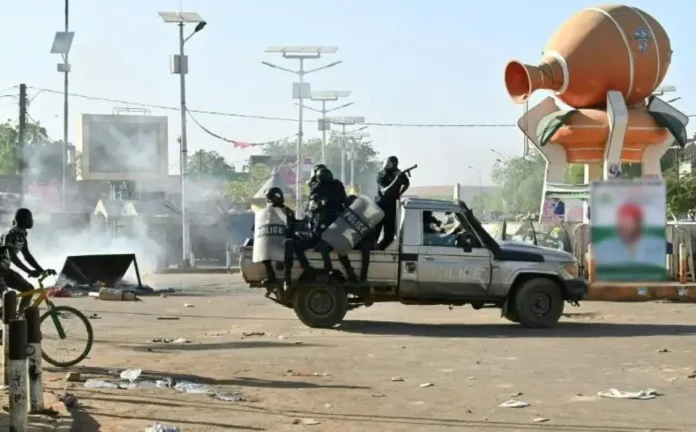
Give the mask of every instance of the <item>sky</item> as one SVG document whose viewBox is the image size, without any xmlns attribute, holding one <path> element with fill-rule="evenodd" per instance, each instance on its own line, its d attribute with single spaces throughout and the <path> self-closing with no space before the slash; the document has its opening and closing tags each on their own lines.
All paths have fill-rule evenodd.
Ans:
<svg viewBox="0 0 696 432">
<path fill-rule="evenodd" d="M 298 63 L 263 51 L 270 46 L 297 45 L 338 46 L 338 52 L 306 63 L 313 68 L 340 59 L 343 64 L 306 76 L 313 90 L 350 90 L 352 105 L 334 115 L 364 116 L 368 122 L 447 124 L 516 124 L 523 107 L 512 102 L 505 91 L 503 73 L 507 60 L 519 59 L 534 65 L 553 31 L 575 12 L 598 4 L 580 0 L 518 2 L 390 0 L 294 0 L 124 0 L 114 1 L 70 0 L 70 29 L 76 33 L 71 53 L 70 93 L 141 103 L 175 107 L 179 102 L 178 76 L 169 73 L 169 55 L 178 51 L 178 28 L 162 22 L 157 11 L 197 11 L 209 24 L 186 44 L 189 61 L 187 96 L 189 109 L 289 118 L 298 118 L 291 91 L 296 76 L 261 65 L 263 60 L 294 69 Z M 399 156 L 403 166 L 419 163 L 412 185 L 492 184 L 489 173 L 498 156 L 491 149 L 510 157 L 523 154 L 523 134 L 515 127 L 452 127 L 430 128 L 370 126 L 371 141 L 383 159 L 392 154 Z M 64 30 L 63 1 L 26 0 L 7 4 L 5 22 L 0 28 L 0 50 L 5 60 L 0 75 L 0 95 L 17 92 L 8 88 L 26 82 L 30 98 L 37 94 L 36 88 L 54 90 L 59 93 L 42 92 L 32 102 L 29 115 L 46 126 L 52 139 L 62 138 L 62 100 L 63 76 L 55 70 L 60 56 L 49 53 L 55 31 Z M 681 98 L 675 106 L 687 114 L 696 114 L 696 84 L 694 80 L 696 35 L 692 28 L 696 2 L 644 0 L 631 3 L 655 17 L 667 29 L 674 52 L 671 67 L 663 84 L 675 85 Z M 289 136 L 297 132 L 297 123 L 200 114 L 195 117 L 208 129 L 231 140 L 262 142 Z M 189 121 L 189 152 L 199 149 L 217 150 L 231 162 L 240 165 L 259 149 L 238 149 L 211 136 Z M 70 141 L 76 139 L 79 113 L 110 114 L 122 104 L 70 97 Z M 169 115 L 170 171 L 178 172 L 179 113 L 173 110 L 150 109 L 150 115 Z M 1 118 L 17 118 L 17 100 L 0 97 Z M 305 125 L 305 138 L 321 137 L 314 124 Z M 547 95 L 534 95 L 533 105 Z M 306 118 L 316 119 L 314 112 L 306 111 Z"/>
</svg>

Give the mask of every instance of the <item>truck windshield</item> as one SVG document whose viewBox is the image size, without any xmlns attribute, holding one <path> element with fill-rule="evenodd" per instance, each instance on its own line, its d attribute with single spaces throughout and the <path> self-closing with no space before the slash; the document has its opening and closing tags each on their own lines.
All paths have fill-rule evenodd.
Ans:
<svg viewBox="0 0 696 432">
<path fill-rule="evenodd" d="M 461 211 L 457 213 L 457 217 L 462 225 L 463 226 L 469 228 L 475 236 L 482 242 L 484 246 L 488 248 L 494 256 L 498 256 L 501 251 L 499 244 L 495 240 L 483 227 L 480 222 L 469 208 L 462 202 L 460 202 Z"/>
</svg>

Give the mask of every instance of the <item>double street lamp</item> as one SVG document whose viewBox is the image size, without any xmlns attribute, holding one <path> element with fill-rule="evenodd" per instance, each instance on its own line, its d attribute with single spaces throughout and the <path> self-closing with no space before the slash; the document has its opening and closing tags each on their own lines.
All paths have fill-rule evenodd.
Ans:
<svg viewBox="0 0 696 432">
<path fill-rule="evenodd" d="M 333 102 L 338 101 L 339 98 L 350 96 L 351 92 L 349 91 L 310 91 L 310 100 L 321 102 L 322 109 L 318 109 L 307 106 L 305 108 L 323 115 L 318 123 L 318 127 L 322 134 L 321 163 L 326 164 L 325 150 L 327 143 L 326 133 L 330 128 L 330 123 L 327 119 L 326 114 L 351 106 L 355 102 L 349 102 L 334 108 L 328 109 L 326 107 L 326 102 Z"/>
<path fill-rule="evenodd" d="M 350 117 L 331 117 L 327 119 L 331 124 L 341 125 L 341 144 L 340 155 L 341 161 L 340 168 L 340 180 L 345 183 L 346 179 L 345 164 L 346 154 L 346 126 L 365 124 L 365 117 L 348 116 Z M 348 131 L 348 133 L 354 133 L 366 129 L 366 126 L 353 131 Z"/>
<path fill-rule="evenodd" d="M 207 24 L 198 13 L 190 12 L 159 12 L 159 15 L 166 24 L 174 23 L 178 25 L 179 29 L 179 54 L 173 55 L 170 63 L 171 73 L 180 75 L 180 100 L 181 126 L 180 149 L 180 170 L 181 192 L 182 247 L 183 251 L 182 256 L 184 265 L 188 264 L 190 256 L 189 237 L 189 232 L 186 214 L 186 186 L 187 164 L 188 160 L 187 153 L 187 132 L 186 121 L 187 117 L 186 96 L 186 83 L 185 78 L 188 71 L 188 59 L 185 53 L 184 47 L 186 42 L 195 34 L 201 31 Z M 184 28 L 186 24 L 196 24 L 192 33 L 185 37 L 184 32 Z"/>
<path fill-rule="evenodd" d="M 301 177 L 303 170 L 302 146 L 303 134 L 303 99 L 311 99 L 311 91 L 310 84 L 304 82 L 304 76 L 317 71 L 333 67 L 342 63 L 342 61 L 338 61 L 310 70 L 304 70 L 304 64 L 305 60 L 319 59 L 324 54 L 332 54 L 337 51 L 337 47 L 321 46 L 280 46 L 267 48 L 265 52 L 270 53 L 281 54 L 284 58 L 289 59 L 299 60 L 299 69 L 295 70 L 283 67 L 264 61 L 261 63 L 269 67 L 297 75 L 299 78 L 299 82 L 293 83 L 293 98 L 298 100 L 299 109 L 298 128 L 298 133 L 296 151 L 296 178 L 295 182 L 296 204 L 296 209 L 301 209 L 302 193 L 302 186 Z"/>
</svg>

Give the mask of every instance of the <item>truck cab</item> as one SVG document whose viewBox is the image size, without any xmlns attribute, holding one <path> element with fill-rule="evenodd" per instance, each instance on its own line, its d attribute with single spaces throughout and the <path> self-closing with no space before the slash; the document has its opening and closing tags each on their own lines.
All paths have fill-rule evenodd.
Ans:
<svg viewBox="0 0 696 432">
<path fill-rule="evenodd" d="M 330 327 L 340 323 L 348 310 L 362 306 L 370 306 L 376 302 L 395 301 L 410 305 L 428 305 L 439 304 L 451 306 L 471 305 L 475 309 L 490 307 L 500 308 L 504 317 L 527 327 L 550 327 L 559 320 L 566 301 L 575 304 L 587 294 L 587 282 L 577 278 L 577 262 L 571 253 L 532 245 L 497 242 L 482 226 L 464 202 L 407 198 L 402 200 L 397 218 L 397 239 L 384 251 L 372 251 L 367 282 L 362 284 L 337 283 L 329 287 L 320 277 L 310 283 L 300 280 L 302 270 L 297 266 L 292 270 L 296 287 L 294 299 L 284 299 L 273 295 L 273 288 L 267 287 L 268 297 L 286 306 L 294 308 L 299 318 L 310 327 Z M 252 287 L 259 286 L 266 273 L 261 263 L 251 263 L 251 246 L 243 248 L 240 266 L 243 277 Z M 348 256 L 357 272 L 360 267 L 360 252 L 356 251 Z M 319 253 L 311 252 L 307 254 L 313 267 L 321 268 Z M 334 255 L 335 269 L 342 269 Z"/>
</svg>

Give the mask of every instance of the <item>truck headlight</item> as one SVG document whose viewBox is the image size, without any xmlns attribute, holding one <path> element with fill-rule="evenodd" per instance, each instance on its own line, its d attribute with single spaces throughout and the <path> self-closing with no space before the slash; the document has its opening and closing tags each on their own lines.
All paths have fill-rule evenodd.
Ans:
<svg viewBox="0 0 696 432">
<path fill-rule="evenodd" d="M 564 274 L 569 277 L 577 277 L 578 275 L 578 263 L 575 261 L 571 262 L 567 262 L 561 263 L 561 269 Z"/>
</svg>

